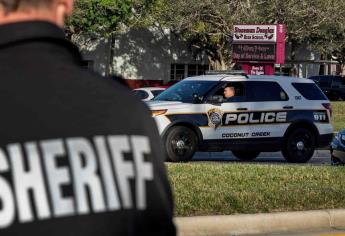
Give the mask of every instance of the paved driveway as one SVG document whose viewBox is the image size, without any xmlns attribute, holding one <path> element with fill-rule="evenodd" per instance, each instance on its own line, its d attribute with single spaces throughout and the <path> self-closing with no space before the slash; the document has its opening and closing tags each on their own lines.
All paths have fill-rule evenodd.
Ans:
<svg viewBox="0 0 345 236">
<path fill-rule="evenodd" d="M 225 152 L 197 152 L 193 158 L 193 162 L 211 162 L 215 161 L 216 162 L 225 162 L 229 163 L 240 162 L 236 157 L 234 157 L 230 151 Z M 247 163 L 268 164 L 289 164 L 283 157 L 279 151 L 274 153 L 263 153 L 255 160 Z M 312 159 L 306 164 L 321 165 L 331 165 L 330 152 L 327 150 L 316 150 Z"/>
</svg>

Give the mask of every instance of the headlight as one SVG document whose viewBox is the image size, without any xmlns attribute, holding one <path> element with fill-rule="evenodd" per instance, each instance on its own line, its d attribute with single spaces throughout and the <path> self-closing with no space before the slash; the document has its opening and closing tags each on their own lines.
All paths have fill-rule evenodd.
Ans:
<svg viewBox="0 0 345 236">
<path fill-rule="evenodd" d="M 152 112 L 152 117 L 154 117 L 165 114 L 167 111 L 167 109 L 163 109 L 165 110 L 154 110 L 150 111 Z"/>
</svg>

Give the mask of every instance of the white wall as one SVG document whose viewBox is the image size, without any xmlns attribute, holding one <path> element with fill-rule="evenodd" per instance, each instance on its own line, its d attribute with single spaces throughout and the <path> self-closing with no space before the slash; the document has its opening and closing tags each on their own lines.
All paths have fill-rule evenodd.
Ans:
<svg viewBox="0 0 345 236">
<path fill-rule="evenodd" d="M 300 61 L 318 61 L 322 58 L 321 57 L 320 53 L 317 53 L 309 49 L 308 49 L 307 45 L 301 45 L 303 46 L 298 46 L 296 49 L 296 54 L 295 59 L 297 62 Z M 306 78 L 312 76 L 319 75 L 320 68 L 320 64 L 305 63 L 301 63 L 296 65 L 297 76 L 302 78 Z M 291 45 L 287 44 L 286 47 L 286 58 L 287 60 L 291 60 Z"/>
<path fill-rule="evenodd" d="M 150 29 L 143 28 L 139 29 L 132 29 L 123 33 L 119 34 L 115 36 L 115 48 L 113 64 L 113 71 L 127 79 L 161 80 L 170 81 L 170 67 L 172 63 L 185 64 L 207 64 L 207 60 L 201 57 L 197 58 L 194 57 L 186 44 L 178 40 L 168 30 Z M 91 40 L 81 36 L 74 39 L 81 49 L 84 59 L 89 60 L 93 60 L 95 65 L 94 70 L 104 75 L 109 68 L 106 67 L 109 62 L 110 50 L 110 40 L 100 39 L 102 40 Z"/>
<path fill-rule="evenodd" d="M 72 41 L 77 44 L 82 54 L 84 60 L 91 61 L 93 62 L 93 68 L 90 68 L 102 75 L 105 76 L 107 75 L 107 71 L 109 71 L 110 47 L 110 42 L 108 39 L 100 38 L 95 38 L 84 36 L 73 36 Z"/>
</svg>

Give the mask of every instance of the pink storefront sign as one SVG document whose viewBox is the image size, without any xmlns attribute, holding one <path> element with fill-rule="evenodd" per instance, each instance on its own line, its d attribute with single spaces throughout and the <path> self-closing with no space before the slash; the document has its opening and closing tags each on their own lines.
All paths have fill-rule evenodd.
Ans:
<svg viewBox="0 0 345 236">
<path fill-rule="evenodd" d="M 276 25 L 235 25 L 234 28 L 232 57 L 234 61 L 242 64 L 242 69 L 248 74 L 253 74 L 257 75 L 261 74 L 270 75 L 274 74 L 274 64 L 285 64 L 285 47 L 286 25 L 282 24 L 278 24 Z"/>
<path fill-rule="evenodd" d="M 242 69 L 246 74 L 251 75 L 273 75 L 274 73 L 274 64 L 268 63 L 269 64 L 251 63 L 253 64 L 247 63 L 243 63 L 242 65 Z"/>
</svg>

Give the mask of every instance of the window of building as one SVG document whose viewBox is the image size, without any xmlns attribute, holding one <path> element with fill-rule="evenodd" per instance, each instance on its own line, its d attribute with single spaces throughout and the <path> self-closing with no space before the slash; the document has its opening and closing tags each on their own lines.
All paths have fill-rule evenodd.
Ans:
<svg viewBox="0 0 345 236">
<path fill-rule="evenodd" d="M 83 67 L 81 68 L 92 70 L 94 69 L 94 61 L 88 60 L 83 60 L 81 66 Z"/>
<path fill-rule="evenodd" d="M 187 77 L 195 76 L 200 75 L 204 75 L 206 71 L 210 70 L 208 65 L 194 64 L 171 64 L 170 79 L 173 80 L 181 80 Z"/>
</svg>

